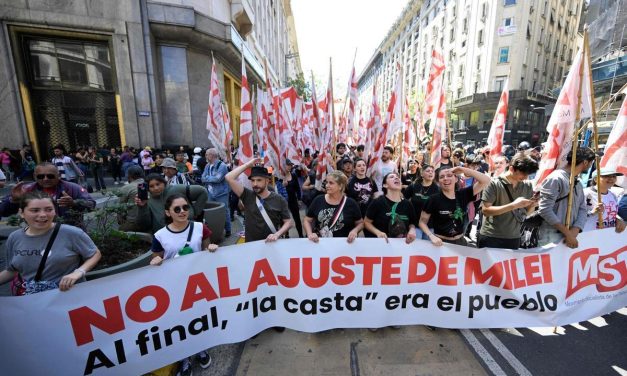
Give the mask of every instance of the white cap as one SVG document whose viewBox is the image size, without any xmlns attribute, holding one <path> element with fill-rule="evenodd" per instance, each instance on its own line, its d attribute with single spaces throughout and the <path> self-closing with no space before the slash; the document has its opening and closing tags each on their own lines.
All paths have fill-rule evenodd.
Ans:
<svg viewBox="0 0 627 376">
<path fill-rule="evenodd" d="M 195 154 L 199 153 L 203 150 L 199 147 L 195 147 L 193 151 Z"/>
</svg>

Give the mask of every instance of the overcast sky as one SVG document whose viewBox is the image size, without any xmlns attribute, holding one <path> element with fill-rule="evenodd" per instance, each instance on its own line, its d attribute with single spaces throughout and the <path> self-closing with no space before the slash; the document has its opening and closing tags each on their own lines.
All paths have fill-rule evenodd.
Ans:
<svg viewBox="0 0 627 376">
<path fill-rule="evenodd" d="M 329 57 L 333 58 L 334 96 L 337 98 L 345 96 L 346 85 L 348 81 L 355 50 L 358 49 L 355 61 L 356 72 L 358 76 L 393 24 L 400 15 L 408 0 L 292 0 L 291 4 L 295 20 L 301 64 L 305 77 L 309 82 L 312 69 L 317 82 L 324 82 L 322 89 L 317 87 L 318 95 L 325 89 L 328 81 Z"/>
</svg>

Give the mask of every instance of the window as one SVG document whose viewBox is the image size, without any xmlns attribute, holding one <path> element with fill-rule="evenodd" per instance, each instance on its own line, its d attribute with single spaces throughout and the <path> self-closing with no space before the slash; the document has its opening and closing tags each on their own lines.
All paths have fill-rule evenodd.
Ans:
<svg viewBox="0 0 627 376">
<path fill-rule="evenodd" d="M 476 80 L 474 83 L 474 93 L 477 93 L 478 91 L 478 83 Z"/>
<path fill-rule="evenodd" d="M 481 56 L 477 56 L 476 69 L 479 70 L 480 70 L 481 66 Z"/>
<path fill-rule="evenodd" d="M 516 5 L 516 0 L 504 0 L 504 6 L 507 6 Z"/>
<path fill-rule="evenodd" d="M 476 127 L 479 122 L 479 111 L 474 111 L 470 113 L 469 126 L 472 127 Z"/>
<path fill-rule="evenodd" d="M 512 26 L 514 23 L 514 19 L 511 17 L 509 17 L 504 19 L 504 26 L 509 27 L 507 26 Z"/>
<path fill-rule="evenodd" d="M 507 76 L 497 76 L 495 80 L 495 82 L 494 91 L 498 92 L 502 92 L 505 81 L 507 78 Z"/>
<path fill-rule="evenodd" d="M 478 44 L 479 46 L 483 45 L 484 42 L 483 37 L 483 30 L 479 30 L 478 35 Z"/>
<path fill-rule="evenodd" d="M 499 55 L 498 62 L 499 64 L 504 63 L 508 63 L 509 61 L 509 47 L 501 47 L 499 50 Z"/>
<path fill-rule="evenodd" d="M 464 65 L 462 65 L 464 64 L 460 65 L 459 73 L 459 77 L 462 78 L 463 78 Z"/>
</svg>

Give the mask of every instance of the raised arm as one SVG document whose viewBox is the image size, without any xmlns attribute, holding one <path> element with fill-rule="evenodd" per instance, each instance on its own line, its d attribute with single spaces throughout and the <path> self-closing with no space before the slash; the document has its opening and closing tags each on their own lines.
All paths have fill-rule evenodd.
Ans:
<svg viewBox="0 0 627 376">
<path fill-rule="evenodd" d="M 239 197 L 243 194 L 244 188 L 242 184 L 238 182 L 238 178 L 242 173 L 256 164 L 261 162 L 261 158 L 254 158 L 248 162 L 234 169 L 225 175 L 225 179 L 229 185 L 232 191 Z"/>
</svg>

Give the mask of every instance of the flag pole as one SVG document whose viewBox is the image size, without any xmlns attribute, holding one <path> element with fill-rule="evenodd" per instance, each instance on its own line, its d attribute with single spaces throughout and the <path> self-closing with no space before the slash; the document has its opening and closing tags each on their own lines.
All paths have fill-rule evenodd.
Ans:
<svg viewBox="0 0 627 376">
<path fill-rule="evenodd" d="M 579 72 L 579 85 L 576 117 L 574 125 L 575 129 L 573 136 L 571 150 L 572 157 L 571 158 L 571 166 L 569 188 L 567 211 L 565 221 L 565 225 L 567 229 L 570 229 L 571 216 L 574 193 L 576 162 L 576 152 L 578 145 L 578 124 L 580 120 L 582 100 L 581 95 L 583 80 L 584 59 L 587 56 L 582 56 L 580 61 Z M 584 28 L 584 35 L 582 53 L 583 55 L 587 54 L 586 46 L 588 42 L 587 40 L 588 36 L 587 32 Z"/>
<path fill-rule="evenodd" d="M 335 118 L 333 89 L 332 70 L 332 59 L 330 56 L 329 60 L 330 64 L 329 77 L 330 88 L 329 88 L 331 95 L 331 103 L 327 105 L 330 107 L 331 115 L 330 119 L 332 124 L 330 124 L 333 138 L 332 149 L 332 157 L 333 163 L 337 168 L 336 153 L 336 147 L 337 139 L 335 125 Z"/>
<path fill-rule="evenodd" d="M 590 89 L 589 91 L 591 107 L 591 119 L 593 126 L 593 139 L 595 154 L 595 165 L 597 169 L 596 179 L 597 195 L 597 203 L 602 203 L 601 191 L 599 190 L 601 174 L 600 173 L 599 142 L 594 96 L 594 90 L 592 81 L 591 62 L 589 47 L 589 43 L 587 37 L 587 24 L 584 30 L 584 46 L 586 53 L 586 61 L 588 66 L 588 70 L 587 72 L 589 81 Z M 598 228 L 602 229 L 604 227 L 603 218 L 603 212 L 597 212 L 598 220 Z"/>
</svg>

